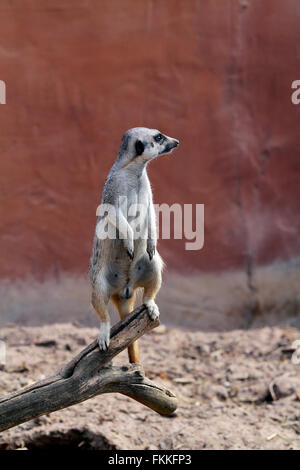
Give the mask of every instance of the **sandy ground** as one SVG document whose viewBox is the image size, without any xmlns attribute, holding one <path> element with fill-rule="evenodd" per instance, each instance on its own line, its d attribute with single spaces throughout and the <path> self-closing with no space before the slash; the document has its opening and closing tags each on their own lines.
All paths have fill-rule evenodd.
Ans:
<svg viewBox="0 0 300 470">
<path fill-rule="evenodd" d="M 300 365 L 294 365 L 291 360 L 293 340 L 300 339 L 299 331 L 292 328 L 267 327 L 249 330 L 234 330 L 230 332 L 190 332 L 161 326 L 140 340 L 142 361 L 148 377 L 164 385 L 176 394 L 179 400 L 178 410 L 173 417 L 162 417 L 125 396 L 115 394 L 103 395 L 74 406 L 37 419 L 2 433 L 0 437 L 0 449 L 24 448 L 28 449 L 66 447 L 91 449 L 300 449 Z M 41 327 L 22 327 L 12 326 L 1 329 L 1 339 L 7 343 L 7 360 L 4 369 L 0 371 L 0 395 L 17 390 L 54 371 L 95 338 L 97 330 L 93 328 L 83 328 L 73 324 L 54 324 Z M 124 351 L 115 360 L 114 364 L 127 363 L 127 355 Z"/>
</svg>

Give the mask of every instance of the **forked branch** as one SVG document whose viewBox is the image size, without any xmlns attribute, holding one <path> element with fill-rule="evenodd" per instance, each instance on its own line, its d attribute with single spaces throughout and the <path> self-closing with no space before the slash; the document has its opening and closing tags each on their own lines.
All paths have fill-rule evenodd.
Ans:
<svg viewBox="0 0 300 470">
<path fill-rule="evenodd" d="M 116 392 L 126 395 L 134 399 L 162 415 L 170 415 L 177 409 L 177 399 L 170 391 L 146 378 L 141 365 L 134 364 L 118 367 L 111 365 L 111 360 L 119 353 L 144 334 L 159 325 L 159 320 L 153 321 L 149 318 L 145 305 L 137 308 L 130 316 L 116 324 L 112 329 L 110 345 L 108 351 L 100 351 L 96 340 L 88 346 L 54 375 L 47 378 L 6 397 L 0 398 L 0 431 L 10 428 L 37 417 L 76 404 L 103 393 Z"/>
</svg>

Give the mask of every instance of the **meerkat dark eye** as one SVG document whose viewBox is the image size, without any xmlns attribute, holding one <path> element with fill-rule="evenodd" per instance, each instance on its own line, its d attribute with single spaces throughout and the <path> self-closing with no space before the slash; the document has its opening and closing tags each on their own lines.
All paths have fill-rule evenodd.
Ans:
<svg viewBox="0 0 300 470">
<path fill-rule="evenodd" d="M 163 138 L 162 134 L 159 134 L 155 136 L 154 139 L 156 142 L 160 142 L 164 139 Z"/>
</svg>

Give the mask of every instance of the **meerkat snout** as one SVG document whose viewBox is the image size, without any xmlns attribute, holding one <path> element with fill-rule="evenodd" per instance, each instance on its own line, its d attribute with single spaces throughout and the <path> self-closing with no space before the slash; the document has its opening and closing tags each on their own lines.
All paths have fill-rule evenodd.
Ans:
<svg viewBox="0 0 300 470">
<path fill-rule="evenodd" d="M 166 143 L 165 147 L 160 155 L 165 155 L 163 154 L 171 153 L 173 149 L 175 149 L 179 144 L 179 140 L 172 138 L 167 138 L 169 139 Z"/>
</svg>

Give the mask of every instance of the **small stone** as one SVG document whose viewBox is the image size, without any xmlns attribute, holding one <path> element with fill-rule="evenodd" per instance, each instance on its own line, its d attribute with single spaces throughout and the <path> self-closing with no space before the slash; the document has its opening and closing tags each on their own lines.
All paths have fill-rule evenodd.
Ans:
<svg viewBox="0 0 300 470">
<path fill-rule="evenodd" d="M 218 385 L 219 386 L 214 386 L 212 389 L 213 391 L 220 400 L 227 400 L 228 396 L 228 392 L 224 386 Z"/>
</svg>

